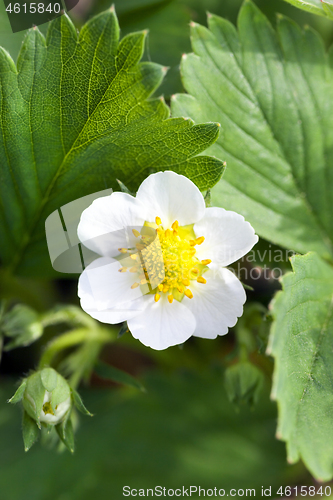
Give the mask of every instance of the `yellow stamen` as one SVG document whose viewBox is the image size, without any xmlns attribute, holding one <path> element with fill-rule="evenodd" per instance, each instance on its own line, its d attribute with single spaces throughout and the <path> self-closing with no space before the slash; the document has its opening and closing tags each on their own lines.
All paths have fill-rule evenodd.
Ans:
<svg viewBox="0 0 333 500">
<path fill-rule="evenodd" d="M 195 246 L 197 244 L 196 240 L 190 240 L 189 242 L 191 246 Z"/>
<path fill-rule="evenodd" d="M 138 255 L 136 254 L 131 254 L 130 257 L 132 260 L 136 260 L 138 257 Z"/>
<path fill-rule="evenodd" d="M 201 276 L 197 278 L 197 282 L 200 283 L 205 284 L 207 283 L 206 279 Z"/>
<path fill-rule="evenodd" d="M 172 294 L 171 293 L 168 297 L 168 300 L 170 304 L 173 302 L 173 298 L 174 299 Z"/>
<path fill-rule="evenodd" d="M 122 273 L 127 271 L 127 267 L 123 267 L 119 269 L 118 268 L 118 272 L 121 272 Z"/>
<path fill-rule="evenodd" d="M 180 293 L 183 293 L 184 290 L 182 286 L 178 286 L 177 288 Z"/>
<path fill-rule="evenodd" d="M 118 248 L 118 251 L 121 253 L 127 253 L 128 250 L 125 248 Z"/>
<path fill-rule="evenodd" d="M 210 264 L 212 261 L 209 259 L 204 259 L 206 260 L 202 260 L 201 263 L 201 264 L 205 266 Z"/>
<path fill-rule="evenodd" d="M 182 282 L 185 286 L 189 286 L 190 282 L 189 279 L 183 279 Z"/>
<path fill-rule="evenodd" d="M 163 293 L 166 293 L 169 289 L 168 285 L 164 285 L 163 288 Z"/>
<path fill-rule="evenodd" d="M 171 230 L 169 229 L 168 228 L 165 232 L 165 234 L 167 238 L 171 236 L 172 234 Z"/>
<path fill-rule="evenodd" d="M 158 290 L 161 291 L 163 290 L 163 284 L 159 284 L 158 286 Z"/>
<path fill-rule="evenodd" d="M 146 279 L 141 279 L 140 284 L 143 285 L 147 284 L 147 283 Z"/>
<path fill-rule="evenodd" d="M 139 283 L 135 282 L 131 287 L 131 289 L 135 289 L 135 288 L 139 287 Z"/>
<path fill-rule="evenodd" d="M 196 239 L 196 244 L 199 245 L 200 245 L 204 242 L 205 238 L 202 236 Z"/>
<path fill-rule="evenodd" d="M 194 274 L 199 274 L 199 269 L 195 268 L 190 271 Z"/>
<path fill-rule="evenodd" d="M 138 230 L 134 229 L 132 229 L 132 233 L 133 233 L 135 237 L 139 237 L 140 236 L 140 232 Z"/>
<path fill-rule="evenodd" d="M 155 221 L 157 225 L 161 225 L 162 224 L 161 219 L 161 218 L 157 216 L 155 219 Z"/>
<path fill-rule="evenodd" d="M 185 295 L 189 298 L 192 299 L 193 297 L 193 295 L 190 289 L 186 289 L 185 291 Z"/>
<path fill-rule="evenodd" d="M 155 302 L 158 302 L 161 296 L 159 295 L 161 294 L 156 293 L 155 296 L 155 300 L 154 298 Z"/>
<path fill-rule="evenodd" d="M 134 273 L 138 271 L 138 268 L 134 266 L 133 268 L 132 266 L 129 270 L 129 272 Z"/>
<path fill-rule="evenodd" d="M 172 225 L 171 224 L 172 229 L 176 230 L 179 226 L 179 224 L 177 220 L 176 219 Z"/>
</svg>

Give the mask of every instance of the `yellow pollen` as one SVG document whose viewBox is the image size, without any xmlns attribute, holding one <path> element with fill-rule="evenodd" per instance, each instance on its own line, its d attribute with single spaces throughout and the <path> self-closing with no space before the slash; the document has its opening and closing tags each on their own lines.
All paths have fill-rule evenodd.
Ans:
<svg viewBox="0 0 333 500">
<path fill-rule="evenodd" d="M 119 269 L 118 268 L 118 272 L 121 272 L 122 273 L 127 271 L 127 267 L 123 267 Z"/>
<path fill-rule="evenodd" d="M 144 225 L 144 235 L 135 229 L 131 229 L 135 237 L 140 238 L 132 249 L 120 248 L 119 252 L 128 254 L 133 261 L 133 267 L 122 267 L 119 272 L 129 271 L 137 274 L 137 281 L 131 285 L 132 289 L 149 284 L 149 293 L 154 295 L 155 303 L 160 300 L 162 293 L 166 295 L 171 304 L 174 300 L 181 301 L 185 294 L 187 298 L 193 299 L 193 292 L 188 288 L 194 281 L 205 284 L 207 280 L 202 277 L 202 268 L 211 263 L 211 259 L 199 260 L 196 254 L 196 245 L 203 244 L 204 236 L 196 237 L 193 231 L 193 225 L 179 226 L 178 220 L 174 221 L 169 229 L 164 230 L 161 219 L 158 215 L 155 219 L 156 224 L 146 221 Z"/>
</svg>

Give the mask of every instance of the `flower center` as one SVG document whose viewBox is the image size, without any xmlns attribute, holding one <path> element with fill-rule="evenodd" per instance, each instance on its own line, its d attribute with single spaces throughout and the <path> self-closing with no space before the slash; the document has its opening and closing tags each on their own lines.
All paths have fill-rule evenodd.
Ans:
<svg viewBox="0 0 333 500">
<path fill-rule="evenodd" d="M 118 272 L 137 272 L 141 268 L 138 282 L 133 283 L 132 288 L 148 284 L 150 293 L 154 293 L 156 303 L 160 298 L 162 293 L 168 295 L 168 300 L 171 304 L 174 299 L 181 301 L 185 294 L 189 299 L 193 298 L 193 294 L 189 286 L 194 280 L 205 285 L 206 279 L 201 275 L 208 269 L 207 265 L 212 262 L 208 259 L 200 261 L 196 256 L 195 246 L 203 243 L 205 237 L 193 238 L 193 226 L 179 227 L 178 220 L 173 223 L 170 229 L 164 230 L 160 217 L 156 217 L 155 224 L 146 222 L 140 233 L 137 229 L 132 229 L 133 235 L 139 239 L 135 249 L 118 249 L 122 253 L 128 253 L 132 261 L 136 261 L 136 265 L 130 268 L 122 267 Z"/>
</svg>

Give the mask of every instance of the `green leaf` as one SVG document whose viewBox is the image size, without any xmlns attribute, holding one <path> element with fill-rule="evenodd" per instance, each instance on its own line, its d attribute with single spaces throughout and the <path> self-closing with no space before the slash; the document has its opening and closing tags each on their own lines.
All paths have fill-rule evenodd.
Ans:
<svg viewBox="0 0 333 500">
<path fill-rule="evenodd" d="M 190 95 L 178 95 L 173 98 L 172 109 L 174 115 L 191 117 L 199 123 L 208 117 L 221 123 L 221 133 L 215 145 L 208 151 L 227 162 L 227 169 L 222 181 L 212 190 L 212 204 L 241 213 L 252 224 L 259 235 L 279 245 L 304 253 L 310 250 L 316 251 L 324 258 L 333 259 L 333 220 L 331 213 L 333 198 L 333 103 L 332 68 L 321 38 L 311 29 L 301 30 L 296 24 L 285 18 L 279 18 L 277 34 L 266 18 L 251 1 L 246 1 L 240 12 L 237 31 L 231 23 L 216 16 L 208 15 L 209 30 L 192 22 L 192 45 L 194 53 L 183 57 L 181 68 L 183 83 Z"/>
<path fill-rule="evenodd" d="M 127 373 L 114 367 L 103 362 L 99 361 L 96 365 L 94 369 L 95 372 L 99 377 L 132 387 L 133 387 L 142 391 L 145 392 L 146 390 L 142 384 L 136 379 Z"/>
<path fill-rule="evenodd" d="M 162 98 L 149 99 L 165 76 L 166 68 L 149 62 L 139 63 L 143 52 L 146 31 L 125 36 L 119 43 L 119 27 L 113 8 L 88 21 L 79 34 L 66 14 L 50 23 L 46 40 L 36 27 L 29 31 L 24 41 L 17 63 L 17 68 L 5 49 L 0 51 L 0 166 L 0 219 L 1 259 L 11 272 L 24 275 L 49 277 L 53 275 L 46 245 L 44 224 L 47 217 L 63 205 L 83 196 L 108 188 L 118 189 L 117 177 L 131 190 L 135 190 L 149 173 L 161 170 L 174 170 L 189 177 L 203 190 L 213 186 L 221 177 L 222 165 L 219 159 L 198 155 L 216 140 L 219 126 L 213 123 L 194 125 L 191 120 L 169 119 L 169 110 Z"/>
<path fill-rule="evenodd" d="M 288 458 L 292 464 L 301 458 L 314 476 L 319 480 L 326 481 L 333 478 L 333 421 L 332 417 L 333 399 L 332 383 L 333 377 L 333 269 L 316 254 L 311 252 L 303 256 L 296 256 L 291 259 L 294 272 L 286 275 L 283 279 L 283 291 L 278 293 L 272 305 L 273 315 L 275 319 L 272 327 L 269 350 L 275 359 L 275 371 L 273 384 L 272 397 L 278 401 L 279 410 L 278 437 L 287 442 Z"/>
<path fill-rule="evenodd" d="M 328 0 L 284 0 L 294 6 L 306 11 L 322 16 L 326 16 L 333 20 L 333 10 L 331 9 L 332 1 Z"/>
<path fill-rule="evenodd" d="M 38 428 L 36 423 L 24 410 L 23 416 L 22 429 L 24 445 L 25 451 L 29 451 L 29 450 L 36 441 L 38 438 Z"/>
<path fill-rule="evenodd" d="M 75 407 L 83 414 L 89 416 L 93 416 L 87 409 L 83 403 L 83 402 L 79 394 L 76 390 L 72 389 L 72 393 Z"/>
<path fill-rule="evenodd" d="M 22 304 L 18 304 L 0 318 L 0 329 L 5 335 L 13 340 L 6 344 L 4 350 L 8 351 L 14 348 L 26 346 L 34 342 L 42 336 L 43 332 L 43 327 L 41 323 L 40 316 L 38 313 L 28 306 Z"/>
<path fill-rule="evenodd" d="M 16 404 L 22 400 L 23 396 L 26 386 L 26 380 L 23 380 L 23 381 L 18 388 L 15 393 L 8 401 L 8 403 L 15 404 Z"/>
</svg>

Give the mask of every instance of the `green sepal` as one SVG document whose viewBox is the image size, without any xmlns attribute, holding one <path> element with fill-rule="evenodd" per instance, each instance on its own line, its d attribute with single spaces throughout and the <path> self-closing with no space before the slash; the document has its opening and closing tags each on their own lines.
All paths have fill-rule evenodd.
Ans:
<svg viewBox="0 0 333 500">
<path fill-rule="evenodd" d="M 44 368 L 41 372 L 40 374 L 42 383 L 45 389 L 49 392 L 51 392 L 56 388 L 57 384 L 57 372 L 52 368 Z"/>
<path fill-rule="evenodd" d="M 126 321 L 125 321 L 122 325 L 118 333 L 117 338 L 119 338 L 123 336 L 126 332 L 129 332 L 128 325 Z"/>
<path fill-rule="evenodd" d="M 238 407 L 241 404 L 246 404 L 252 407 L 258 402 L 262 388 L 263 388 L 264 376 L 261 370 L 248 361 L 245 361 L 231 366 L 226 369 L 224 381 L 229 400 Z"/>
<path fill-rule="evenodd" d="M 66 447 L 71 453 L 74 453 L 74 435 L 73 426 L 70 418 L 67 418 L 66 420 L 55 426 L 57 432 L 59 436 L 59 437 Z"/>
<path fill-rule="evenodd" d="M 37 440 L 39 435 L 38 428 L 36 421 L 32 418 L 30 417 L 26 411 L 24 411 L 23 416 L 22 429 L 24 445 L 25 451 L 27 452 Z"/>
<path fill-rule="evenodd" d="M 92 417 L 94 415 L 88 411 L 83 402 L 78 392 L 73 389 L 72 390 L 72 395 L 75 407 L 79 410 L 82 414 L 87 415 Z"/>
<path fill-rule="evenodd" d="M 26 386 L 26 380 L 25 378 L 18 388 L 13 396 L 8 401 L 8 403 L 15 404 L 16 404 L 22 400 L 23 396 Z"/>
</svg>

